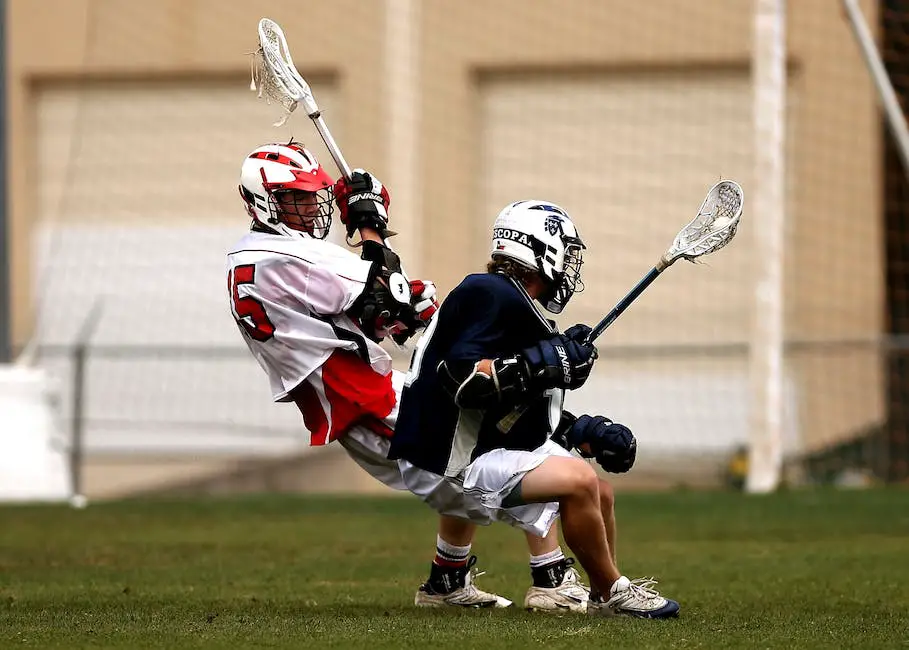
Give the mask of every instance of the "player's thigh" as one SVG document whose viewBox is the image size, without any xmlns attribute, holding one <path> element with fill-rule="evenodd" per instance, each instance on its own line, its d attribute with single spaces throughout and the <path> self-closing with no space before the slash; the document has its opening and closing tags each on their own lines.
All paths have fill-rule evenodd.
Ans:
<svg viewBox="0 0 909 650">
<path fill-rule="evenodd" d="M 595 499 L 599 489 L 599 480 L 595 471 L 589 464 L 580 458 L 560 456 L 550 456 L 544 462 L 525 474 L 520 483 L 520 499 L 526 503 L 557 501 L 567 497 L 588 496 Z"/>
<path fill-rule="evenodd" d="M 485 453 L 474 460 L 462 473 L 464 489 L 471 494 L 478 495 L 487 506 L 500 507 L 504 501 L 529 473 L 534 471 L 553 457 L 573 459 L 572 455 L 559 445 L 547 440 L 544 444 L 533 450 L 495 449 Z"/>
<path fill-rule="evenodd" d="M 517 527 L 538 537 L 545 537 L 558 515 L 558 504 L 554 502 L 529 504 L 517 507 L 504 507 L 501 502 L 510 489 L 511 480 L 520 480 L 521 474 L 515 476 L 509 473 L 475 474 L 474 478 L 483 477 L 494 481 L 464 486 L 463 477 L 446 477 L 422 470 L 403 460 L 398 460 L 402 475 L 411 492 L 441 514 L 468 520 L 474 524 L 487 525 L 498 522 Z"/>
<path fill-rule="evenodd" d="M 398 490 L 404 490 L 408 489 L 402 477 L 397 461 L 387 459 L 390 442 L 388 438 L 378 435 L 364 426 L 354 426 L 338 439 L 340 444 L 344 447 L 348 454 L 362 469 L 388 487 Z"/>
<path fill-rule="evenodd" d="M 419 468 L 403 459 L 397 461 L 400 473 L 408 490 L 440 514 L 467 520 L 482 525 L 487 525 L 493 521 L 484 505 L 473 496 L 465 493 L 462 483 L 452 477 L 447 477 Z"/>
</svg>

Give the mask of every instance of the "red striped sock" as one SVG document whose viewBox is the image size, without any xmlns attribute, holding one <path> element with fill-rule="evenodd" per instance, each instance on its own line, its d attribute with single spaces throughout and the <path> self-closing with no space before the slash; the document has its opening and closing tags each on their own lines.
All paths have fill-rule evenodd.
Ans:
<svg viewBox="0 0 909 650">
<path fill-rule="evenodd" d="M 472 545 L 458 546 L 450 544 L 441 538 L 441 536 L 437 536 L 436 554 L 433 563 L 438 566 L 448 568 L 461 568 L 467 565 Z"/>
</svg>

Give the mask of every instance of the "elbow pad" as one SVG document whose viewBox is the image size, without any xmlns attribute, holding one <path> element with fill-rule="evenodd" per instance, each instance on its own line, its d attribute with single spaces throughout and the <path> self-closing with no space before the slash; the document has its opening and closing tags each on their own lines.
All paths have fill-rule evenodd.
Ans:
<svg viewBox="0 0 909 650">
<path fill-rule="evenodd" d="M 399 258 L 393 251 L 373 241 L 364 241 L 363 246 L 362 259 L 372 262 L 364 290 L 348 311 L 348 315 L 355 319 L 362 330 L 372 341 L 379 341 L 386 336 L 406 327 L 414 318 L 409 284 L 400 271 L 401 267 Z"/>
<path fill-rule="evenodd" d="M 398 255 L 386 246 L 371 240 L 362 241 L 362 246 L 361 259 L 372 262 L 381 269 L 386 269 L 390 272 L 402 272 L 400 259 Z"/>
<path fill-rule="evenodd" d="M 529 392 L 529 373 L 526 365 L 520 357 L 515 356 L 493 360 L 491 375 L 479 370 L 479 362 L 459 361 L 449 362 L 441 361 L 437 369 L 439 378 L 442 385 L 453 398 L 456 405 L 461 408 L 482 409 L 504 404 L 509 405 L 519 403 Z"/>
</svg>

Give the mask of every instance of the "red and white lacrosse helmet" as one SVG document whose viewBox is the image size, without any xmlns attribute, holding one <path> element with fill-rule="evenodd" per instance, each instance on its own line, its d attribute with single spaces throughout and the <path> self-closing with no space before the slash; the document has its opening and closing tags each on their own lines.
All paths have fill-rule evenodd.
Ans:
<svg viewBox="0 0 909 650">
<path fill-rule="evenodd" d="M 272 231 L 288 236 L 308 236 L 323 240 L 327 235 L 331 224 L 333 205 L 333 179 L 321 166 L 313 154 L 300 143 L 292 141 L 286 144 L 273 143 L 258 147 L 247 156 L 242 165 L 239 190 L 249 215 L 257 223 Z"/>
</svg>

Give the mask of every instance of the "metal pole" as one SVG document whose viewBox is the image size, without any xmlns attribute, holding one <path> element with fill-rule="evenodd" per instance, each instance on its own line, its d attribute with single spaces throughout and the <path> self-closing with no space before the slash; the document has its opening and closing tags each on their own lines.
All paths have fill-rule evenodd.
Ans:
<svg viewBox="0 0 909 650">
<path fill-rule="evenodd" d="M 6 107 L 7 93 L 6 36 L 7 8 L 5 0 L 0 0 L 0 363 L 9 363 L 12 358 L 11 313 L 12 309 L 10 291 L 10 224 L 7 201 L 7 168 L 6 161 L 8 144 L 6 131 L 7 115 Z"/>
<path fill-rule="evenodd" d="M 866 64 L 877 89 L 897 150 L 904 167 L 904 171 L 909 177 L 909 128 L 898 99 L 871 32 L 865 20 L 857 0 L 842 0 L 842 3 Z"/>
<path fill-rule="evenodd" d="M 86 341 L 79 341 L 73 351 L 73 396 L 70 451 L 69 455 L 71 487 L 71 498 L 79 498 L 82 494 L 82 475 L 85 419 L 84 410 L 86 362 L 88 353 L 88 346 Z"/>
<path fill-rule="evenodd" d="M 103 311 L 102 301 L 98 299 L 93 305 L 81 327 L 73 349 L 73 378 L 71 439 L 70 454 L 71 498 L 75 500 L 73 505 L 78 505 L 84 498 L 82 491 L 83 486 L 82 477 L 84 446 L 86 379 L 86 370 L 90 347 L 91 338 L 96 330 Z"/>
</svg>

